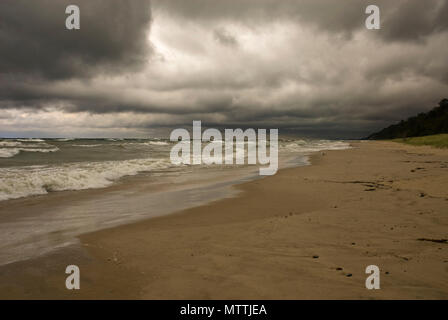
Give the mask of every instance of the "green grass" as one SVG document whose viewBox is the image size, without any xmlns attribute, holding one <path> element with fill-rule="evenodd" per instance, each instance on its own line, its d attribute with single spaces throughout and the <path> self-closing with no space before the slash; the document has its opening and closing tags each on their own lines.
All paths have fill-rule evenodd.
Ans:
<svg viewBox="0 0 448 320">
<path fill-rule="evenodd" d="M 427 145 L 439 148 L 448 148 L 448 134 L 440 134 L 436 135 L 432 135 L 419 137 L 401 138 L 393 139 L 392 141 L 405 143 L 408 144 L 412 145 L 419 146 Z"/>
</svg>

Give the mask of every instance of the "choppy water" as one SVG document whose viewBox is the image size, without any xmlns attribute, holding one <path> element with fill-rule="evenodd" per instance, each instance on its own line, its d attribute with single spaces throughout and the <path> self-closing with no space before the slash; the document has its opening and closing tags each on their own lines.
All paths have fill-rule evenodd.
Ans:
<svg viewBox="0 0 448 320">
<path fill-rule="evenodd" d="M 172 165 L 169 156 L 173 143 L 167 140 L 148 139 L 0 139 L 0 265 L 35 257 L 78 242 L 76 235 L 166 214 L 235 195 L 236 191 L 231 185 L 259 177 L 257 165 Z M 279 167 L 298 166 L 308 164 L 307 154 L 314 151 L 349 148 L 349 143 L 338 141 L 290 139 L 279 139 Z"/>
<path fill-rule="evenodd" d="M 4 139 L 0 141 L 0 201 L 64 190 L 80 190 L 94 188 L 103 188 L 119 182 L 121 178 L 154 171 L 160 172 L 176 170 L 188 170 L 181 165 L 177 166 L 172 164 L 169 157 L 171 148 L 175 144 L 167 140 L 151 139 Z M 289 161 L 294 158 L 298 164 L 306 162 L 305 155 L 311 151 L 341 149 L 349 147 L 347 143 L 339 141 L 290 139 L 279 140 L 279 154 L 280 160 Z M 229 169 L 229 166 L 220 166 L 224 169 Z M 200 165 L 204 167 L 211 167 L 204 165 Z"/>
</svg>

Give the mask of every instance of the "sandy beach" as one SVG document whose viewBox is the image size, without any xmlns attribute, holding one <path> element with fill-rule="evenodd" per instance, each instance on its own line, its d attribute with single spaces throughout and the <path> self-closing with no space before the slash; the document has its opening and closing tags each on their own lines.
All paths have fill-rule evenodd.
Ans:
<svg viewBox="0 0 448 320">
<path fill-rule="evenodd" d="M 276 175 L 234 186 L 241 191 L 237 197 L 221 200 L 165 216 L 82 235 L 81 246 L 70 246 L 45 256 L 0 267 L 0 299 L 30 299 L 54 298 L 69 299 L 312 299 L 448 299 L 448 150 L 409 146 L 397 142 L 352 142 L 353 149 L 318 152 L 311 157 L 312 165 L 281 170 Z M 77 264 L 81 271 L 81 289 L 76 291 L 65 290 L 65 266 Z M 365 267 L 376 264 L 381 270 L 381 290 L 365 289 Z"/>
</svg>

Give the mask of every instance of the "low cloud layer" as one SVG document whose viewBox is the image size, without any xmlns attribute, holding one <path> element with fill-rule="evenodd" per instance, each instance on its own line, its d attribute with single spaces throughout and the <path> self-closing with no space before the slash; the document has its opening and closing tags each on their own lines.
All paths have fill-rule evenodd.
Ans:
<svg viewBox="0 0 448 320">
<path fill-rule="evenodd" d="M 371 1 L 347 0 L 336 1 L 328 0 L 230 0 L 226 1 L 194 0 L 117 1 L 113 0 L 75 1 L 81 10 L 81 31 L 65 30 L 65 6 L 73 1 L 35 0 L 33 8 L 28 1 L 3 0 L 0 5 L 0 134 L 4 136 L 146 136 L 175 127 L 190 125 L 192 120 L 202 120 L 207 126 L 280 128 L 280 133 L 295 133 L 307 136 L 350 138 L 362 137 L 386 125 L 430 108 L 448 94 L 448 49 L 446 45 L 448 38 L 448 2 L 441 0 L 413 0 L 375 1 L 381 10 L 381 30 L 367 30 L 364 25 L 366 7 Z"/>
</svg>

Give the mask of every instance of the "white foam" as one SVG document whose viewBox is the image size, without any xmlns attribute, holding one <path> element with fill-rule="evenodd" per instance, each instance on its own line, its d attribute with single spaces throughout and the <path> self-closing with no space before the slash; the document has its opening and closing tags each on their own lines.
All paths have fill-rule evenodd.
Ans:
<svg viewBox="0 0 448 320">
<path fill-rule="evenodd" d="M 14 147 L 24 145 L 20 142 L 16 141 L 0 141 L 0 147 Z"/>
<path fill-rule="evenodd" d="M 0 149 L 0 158 L 7 158 L 12 157 L 16 155 L 20 152 L 20 149 L 14 148 L 7 148 L 3 149 L 4 148 Z"/>
<path fill-rule="evenodd" d="M 169 143 L 161 141 L 150 141 L 144 144 L 155 145 L 169 145 Z"/>
<path fill-rule="evenodd" d="M 24 142 L 22 138 L 22 141 L 8 140 L 10 141 L 6 140 L 0 141 L 0 147 L 31 147 L 35 148 L 46 147 L 53 147 L 55 146 L 46 143 L 42 141 L 42 142 L 34 140 L 32 141 L 26 141 L 29 142 L 38 142 L 36 143 L 22 143 Z"/>
<path fill-rule="evenodd" d="M 90 144 L 86 145 L 80 144 L 73 144 L 70 146 L 79 147 L 99 147 L 108 146 L 104 144 Z"/>
<path fill-rule="evenodd" d="M 137 159 L 133 160 L 77 163 L 72 163 L 59 166 L 36 166 L 22 167 L 0 168 L 0 200 L 4 200 L 36 195 L 45 194 L 52 191 L 77 190 L 107 187 L 119 179 L 125 176 L 135 175 L 140 172 L 155 170 L 167 169 L 172 166 L 169 159 Z"/>
<path fill-rule="evenodd" d="M 28 138 L 26 139 L 16 139 L 17 141 L 26 142 L 45 142 L 45 140 L 36 138 Z"/>
<path fill-rule="evenodd" d="M 19 148 L 20 151 L 31 152 L 37 152 L 46 153 L 59 151 L 60 149 L 56 147 L 52 147 L 54 148 Z"/>
<path fill-rule="evenodd" d="M 288 144 L 280 146 L 280 149 L 287 152 L 294 152 L 307 153 L 325 150 L 342 150 L 351 148 L 349 143 L 341 141 L 317 140 L 312 140 L 308 142 L 303 140 L 299 140 Z"/>
<path fill-rule="evenodd" d="M 59 150 L 60 149 L 56 147 L 50 148 L 13 148 L 9 147 L 7 148 L 0 148 L 0 158 L 7 158 L 12 157 L 20 153 L 21 152 L 40 152 L 44 153 L 55 152 Z"/>
</svg>

